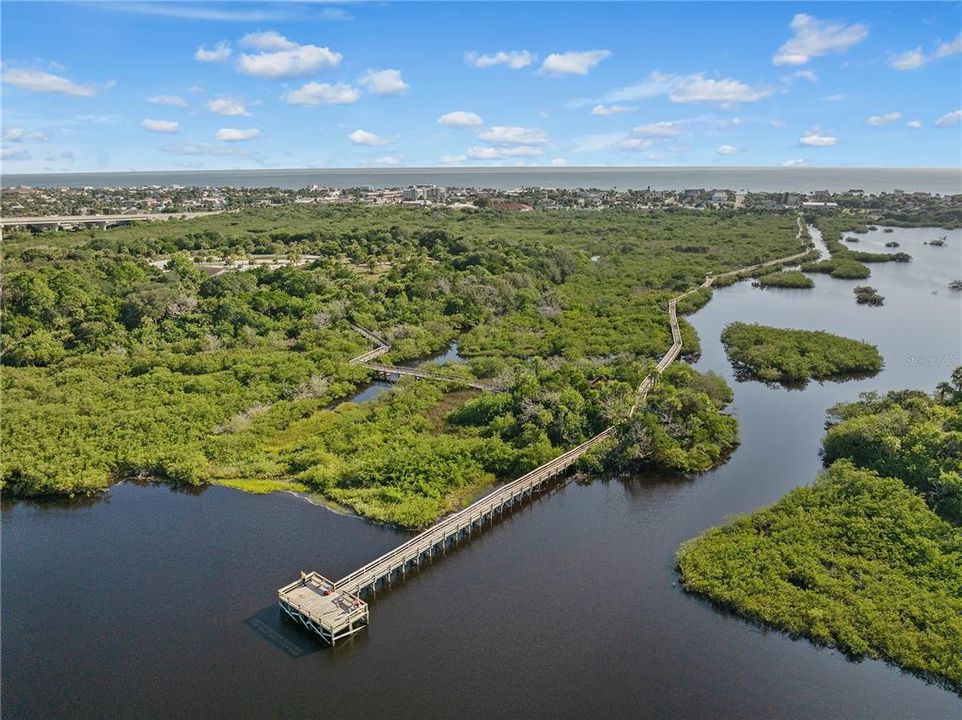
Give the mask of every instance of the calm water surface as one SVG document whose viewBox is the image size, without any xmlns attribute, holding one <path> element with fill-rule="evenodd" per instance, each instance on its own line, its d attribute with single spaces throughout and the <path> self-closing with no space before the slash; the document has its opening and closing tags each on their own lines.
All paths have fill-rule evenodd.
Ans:
<svg viewBox="0 0 962 720">
<path fill-rule="evenodd" d="M 856 307 L 851 282 L 816 276 L 815 290 L 760 290 L 743 283 L 717 291 L 714 300 L 691 318 L 703 341 L 699 368 L 717 370 L 734 383 L 743 444 L 724 467 L 694 479 L 641 478 L 568 485 L 524 509 L 372 603 L 372 626 L 351 642 L 330 650 L 279 618 L 274 591 L 307 568 L 337 578 L 397 544 L 407 535 L 324 510 L 292 495 L 250 496 L 218 487 L 187 495 L 158 486 L 117 485 L 104 500 L 80 505 L 12 505 L 3 509 L 3 712 L 10 718 L 155 717 L 257 718 L 301 716 L 410 718 L 483 717 L 957 718 L 962 716 L 960 697 L 878 662 L 851 663 L 840 654 L 760 628 L 718 610 L 678 588 L 672 560 L 679 543 L 724 519 L 775 501 L 793 487 L 810 482 L 819 467 L 818 452 L 826 408 L 868 389 L 932 388 L 960 362 L 962 294 L 947 290 L 947 282 L 962 276 L 962 232 L 949 233 L 948 248 L 923 246 L 942 231 L 899 230 L 860 236 L 867 250 L 895 238 L 917 260 L 909 265 L 873 265 L 872 283 L 886 299 L 884 308 Z M 788 390 L 735 381 L 717 337 L 726 323 L 735 320 L 828 330 L 876 343 L 886 359 L 884 372 L 869 380 Z"/>
<path fill-rule="evenodd" d="M 806 192 L 818 190 L 842 192 L 855 187 L 873 194 L 898 188 L 910 192 L 926 192 L 944 194 L 962 193 L 962 172 L 957 168 L 885 168 L 645 167 L 496 168 L 307 169 L 77 173 L 53 174 L 3 174 L 0 178 L 3 187 L 26 185 L 37 187 L 131 187 L 157 185 L 303 188 L 313 185 L 343 188 L 364 186 L 395 187 L 424 183 L 450 187 L 479 187 L 507 190 L 521 187 L 652 189 L 720 188 L 766 192 Z"/>
</svg>

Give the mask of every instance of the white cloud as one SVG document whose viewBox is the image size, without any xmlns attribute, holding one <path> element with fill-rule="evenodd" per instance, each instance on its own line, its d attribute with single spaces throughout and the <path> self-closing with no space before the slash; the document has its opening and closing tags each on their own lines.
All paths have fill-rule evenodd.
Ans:
<svg viewBox="0 0 962 720">
<path fill-rule="evenodd" d="M 21 161 L 30 160 L 32 157 L 28 151 L 16 148 L 0 148 L 0 159 L 8 161 Z"/>
<path fill-rule="evenodd" d="M 927 63 L 928 59 L 923 52 L 921 46 L 904 52 L 898 55 L 890 61 L 890 66 L 894 69 L 902 71 L 916 69 L 921 67 Z"/>
<path fill-rule="evenodd" d="M 811 70 L 800 70 L 786 77 L 790 79 L 803 79 L 807 80 L 811 82 L 817 82 L 818 78 L 817 74 Z"/>
<path fill-rule="evenodd" d="M 149 132 L 162 133 L 178 133 L 180 130 L 180 126 L 178 122 L 174 121 L 151 119 L 143 119 L 142 124 L 143 128 Z"/>
<path fill-rule="evenodd" d="M 845 25 L 841 23 L 818 19 L 802 12 L 794 16 L 790 26 L 795 34 L 778 49 L 773 59 L 774 65 L 803 65 L 814 57 L 844 52 L 867 37 L 869 33 L 868 27 L 862 24 Z"/>
<path fill-rule="evenodd" d="M 32 141 L 47 142 L 50 138 L 45 134 L 38 131 L 28 131 L 21 128 L 8 128 L 3 130 L 1 137 L 4 142 L 17 142 Z"/>
<path fill-rule="evenodd" d="M 962 32 L 953 40 L 939 43 L 932 54 L 926 54 L 921 46 L 903 52 L 895 56 L 890 62 L 890 66 L 894 69 L 903 71 L 917 69 L 933 61 L 941 59 L 962 53 Z"/>
<path fill-rule="evenodd" d="M 652 138 L 660 139 L 676 137 L 683 132 L 683 123 L 679 121 L 661 121 L 632 128 L 631 135 L 635 137 Z"/>
<path fill-rule="evenodd" d="M 785 160 L 782 164 L 783 167 L 793 167 L 802 166 L 806 164 L 805 160 L 801 158 Z"/>
<path fill-rule="evenodd" d="M 587 75 L 590 70 L 612 54 L 611 50 L 601 49 L 588 51 L 571 51 L 563 53 L 553 53 L 547 56 L 543 62 L 539 72 L 547 74 L 564 75 Z"/>
<path fill-rule="evenodd" d="M 679 83 L 679 76 L 653 71 L 640 83 L 611 90 L 603 97 L 606 102 L 619 102 L 645 99 L 666 94 Z"/>
<path fill-rule="evenodd" d="M 206 106 L 209 110 L 220 115 L 231 116 L 251 116 L 246 108 L 243 100 L 220 95 L 219 97 L 208 100 Z"/>
<path fill-rule="evenodd" d="M 818 129 L 814 129 L 807 132 L 799 141 L 799 146 L 814 147 L 829 147 L 837 144 L 837 137 L 823 134 Z"/>
<path fill-rule="evenodd" d="M 636 109 L 635 108 L 613 104 L 609 105 L 598 104 L 592 109 L 591 114 L 601 116 L 607 116 L 632 112 Z"/>
<path fill-rule="evenodd" d="M 148 103 L 169 106 L 184 107 L 188 104 L 186 100 L 178 96 L 166 95 L 158 95 L 146 98 Z"/>
<path fill-rule="evenodd" d="M 521 69 L 531 64 L 534 60 L 536 56 L 526 50 L 518 51 L 502 51 L 492 54 L 481 54 L 473 51 L 465 52 L 465 61 L 481 69 L 497 66 L 505 66 L 511 69 Z"/>
<path fill-rule="evenodd" d="M 958 124 L 962 118 L 962 110 L 957 110 L 946 114 L 937 119 L 934 123 L 935 126 L 940 128 L 952 126 Z"/>
<path fill-rule="evenodd" d="M 914 129 L 923 128 L 923 123 L 919 120 L 913 120 L 906 123 L 906 126 Z"/>
<path fill-rule="evenodd" d="M 724 144 L 717 148 L 716 153 L 722 155 L 732 155 L 737 153 L 738 149 L 731 145 Z"/>
<path fill-rule="evenodd" d="M 260 129 L 245 129 L 223 128 L 218 130 L 216 137 L 218 140 L 232 142 L 242 141 L 257 138 L 260 134 Z"/>
<path fill-rule="evenodd" d="M 194 84 L 187 88 L 188 92 L 195 93 L 203 93 L 203 87 L 198 84 Z"/>
<path fill-rule="evenodd" d="M 242 54 L 238 60 L 237 68 L 241 73 L 257 77 L 272 79 L 281 79 L 308 76 L 322 68 L 335 67 L 341 62 L 343 56 L 327 48 L 309 44 L 301 45 L 275 32 L 271 31 L 247 35 L 244 39 L 248 45 L 263 50 L 256 54 Z"/>
<path fill-rule="evenodd" d="M 374 164 L 389 166 L 398 166 L 401 162 L 401 156 L 382 156 L 374 160 Z"/>
<path fill-rule="evenodd" d="M 284 99 L 290 104 L 301 105 L 330 105 L 353 104 L 359 99 L 360 95 L 359 91 L 348 84 L 340 82 L 334 85 L 326 83 L 308 82 L 298 89 L 289 91 L 284 95 Z"/>
<path fill-rule="evenodd" d="M 195 61 L 203 62 L 224 62 L 228 60 L 232 54 L 232 50 L 229 44 L 225 41 L 221 41 L 215 45 L 211 50 L 202 45 L 197 48 L 194 54 Z"/>
<path fill-rule="evenodd" d="M 786 127 L 786 122 L 781 119 L 772 119 L 770 122 L 771 127 L 776 129 L 780 129 Z"/>
<path fill-rule="evenodd" d="M 348 135 L 348 138 L 355 144 L 370 146 L 377 146 L 389 144 L 391 141 L 375 134 L 361 129 L 357 129 Z"/>
<path fill-rule="evenodd" d="M 102 5 L 105 9 L 132 13 L 199 20 L 206 20 L 222 22 L 254 22 L 285 19 L 289 17 L 289 13 L 278 11 L 227 9 L 216 9 L 212 7 L 198 7 L 179 2 L 164 3 L 156 2 L 113 2 Z"/>
<path fill-rule="evenodd" d="M 2 71 L 2 82 L 32 92 L 44 92 L 57 93 L 79 97 L 94 97 L 96 92 L 93 86 L 75 83 L 66 78 L 40 70 L 12 68 Z"/>
<path fill-rule="evenodd" d="M 549 136 L 544 130 L 537 128 L 498 126 L 493 126 L 479 133 L 479 138 L 484 141 L 496 145 L 532 145 L 543 144 L 549 142 Z"/>
<path fill-rule="evenodd" d="M 568 160 L 563 158 L 555 158 L 551 160 L 550 166 L 555 167 L 566 167 L 570 164 Z"/>
<path fill-rule="evenodd" d="M 467 159 L 467 155 L 463 154 L 455 154 L 451 155 L 442 155 L 439 159 L 441 163 L 446 164 L 454 164 L 463 162 Z"/>
<path fill-rule="evenodd" d="M 469 128 L 483 126 L 483 121 L 481 117 L 475 113 L 466 111 L 454 111 L 440 116 L 437 123 L 450 127 Z"/>
<path fill-rule="evenodd" d="M 650 148 L 654 143 L 653 139 L 648 138 L 626 137 L 615 143 L 614 147 L 617 149 L 633 151 L 638 151 Z"/>
<path fill-rule="evenodd" d="M 705 78 L 703 74 L 697 73 L 686 77 L 675 87 L 669 91 L 669 99 L 676 103 L 690 103 L 711 102 L 723 104 L 732 104 L 758 101 L 772 94 L 771 89 L 763 88 L 755 88 L 739 81 L 729 78 L 717 79 Z"/>
<path fill-rule="evenodd" d="M 371 94 L 378 95 L 395 95 L 404 94 L 410 87 L 402 78 L 400 70 L 394 69 L 386 69 L 384 70 L 369 70 L 362 75 L 358 81 L 361 86 L 366 88 Z"/>
<path fill-rule="evenodd" d="M 510 147 L 490 147 L 478 146 L 470 147 L 466 153 L 469 158 L 487 160 L 522 157 L 533 157 L 540 156 L 543 152 L 541 148 L 525 145 Z"/>
<path fill-rule="evenodd" d="M 203 143 L 189 143 L 187 144 L 167 145 L 161 146 L 160 150 L 168 154 L 179 155 L 197 156 L 201 155 L 220 156 L 240 155 L 247 154 L 239 148 Z"/>
<path fill-rule="evenodd" d="M 290 50 L 297 47 L 297 43 L 293 42 L 276 31 L 266 31 L 246 34 L 240 41 L 240 45 L 258 50 L 265 51 Z"/>
<path fill-rule="evenodd" d="M 943 58 L 962 53 L 962 31 L 955 39 L 949 42 L 943 42 L 938 45 L 935 54 L 937 58 Z"/>
<path fill-rule="evenodd" d="M 899 112 L 893 112 L 882 115 L 874 115 L 867 118 L 867 124 L 871 126 L 885 126 L 896 122 L 902 118 L 902 114 Z"/>
</svg>

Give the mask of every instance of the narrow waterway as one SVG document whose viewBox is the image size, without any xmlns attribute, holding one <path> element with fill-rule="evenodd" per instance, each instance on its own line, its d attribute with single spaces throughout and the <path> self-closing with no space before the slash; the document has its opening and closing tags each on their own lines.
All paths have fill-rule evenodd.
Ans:
<svg viewBox="0 0 962 720">
<path fill-rule="evenodd" d="M 962 718 L 962 699 L 878 661 L 851 662 L 838 653 L 752 625 L 679 589 L 673 558 L 679 543 L 729 517 L 770 503 L 815 476 L 826 408 L 866 391 L 911 387 L 930 390 L 962 362 L 962 293 L 947 290 L 948 281 L 962 277 L 962 232 L 951 232 L 943 249 L 921 244 L 943 230 L 880 231 L 861 236 L 860 248 L 874 249 L 896 239 L 915 262 L 872 265 L 872 279 L 858 283 L 817 276 L 814 290 L 762 290 L 745 282 L 716 291 L 713 301 L 690 318 L 701 336 L 703 353 L 697 367 L 723 373 L 733 384 L 743 443 L 724 467 L 691 479 L 649 477 L 568 485 L 530 505 L 372 603 L 371 626 L 351 642 L 330 650 L 278 616 L 275 589 L 310 568 L 336 579 L 398 543 L 405 534 L 327 511 L 292 495 L 252 496 L 218 487 L 187 495 L 159 486 L 117 485 L 105 499 L 82 504 L 6 505 L 2 517 L 3 712 L 10 718 L 165 717 L 253 718 L 303 716 L 400 718 L 493 717 Z M 876 378 L 789 390 L 752 382 L 736 383 L 717 336 L 734 319 L 836 332 L 878 344 L 887 364 Z M 870 283 L 886 298 L 881 308 L 856 306 L 852 287 Z"/>
</svg>

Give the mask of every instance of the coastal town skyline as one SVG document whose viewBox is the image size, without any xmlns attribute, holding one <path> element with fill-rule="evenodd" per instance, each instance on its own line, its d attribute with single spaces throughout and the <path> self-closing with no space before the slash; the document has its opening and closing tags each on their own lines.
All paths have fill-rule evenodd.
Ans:
<svg viewBox="0 0 962 720">
<path fill-rule="evenodd" d="M 668 166 L 956 167 L 960 152 L 962 49 L 959 4 L 704 4 L 678 24 L 671 5 L 606 4 L 603 24 L 595 4 L 508 4 L 495 15 L 481 5 L 439 4 L 179 3 L 6 3 L 3 36 L 3 173 L 311 167 Z M 756 40 L 731 43 L 736 30 Z"/>
</svg>

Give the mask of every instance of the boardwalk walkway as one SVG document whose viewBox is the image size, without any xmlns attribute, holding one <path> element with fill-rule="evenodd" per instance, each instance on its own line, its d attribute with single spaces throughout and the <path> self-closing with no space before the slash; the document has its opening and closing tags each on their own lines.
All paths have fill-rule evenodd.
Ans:
<svg viewBox="0 0 962 720">
<path fill-rule="evenodd" d="M 507 389 L 502 385 L 492 382 L 434 372 L 420 368 L 388 365 L 370 362 L 391 350 L 390 344 L 378 335 L 360 326 L 352 324 L 351 328 L 356 332 L 375 344 L 375 348 L 353 358 L 349 362 L 353 364 L 361 365 L 386 378 L 393 376 L 409 376 L 421 379 L 433 380 L 450 383 L 457 383 L 468 387 L 491 392 L 503 392 Z"/>
<path fill-rule="evenodd" d="M 385 554 L 335 582 L 330 581 L 316 573 L 302 574 L 300 579 L 278 590 L 279 605 L 285 613 L 332 645 L 339 639 L 348 637 L 368 625 L 368 608 L 361 596 L 374 593 L 379 585 L 388 585 L 420 567 L 423 562 L 464 540 L 525 500 L 541 493 L 585 454 L 614 435 L 617 427 L 611 426 L 583 443 L 509 483 L 499 487 L 467 507 L 442 519 L 438 523 Z M 716 275 L 708 275 L 701 284 L 669 300 L 668 313 L 673 343 L 652 372 L 639 384 L 629 418 L 645 401 L 658 376 L 682 354 L 683 342 L 677 315 L 677 302 L 695 292 L 710 287 L 716 279 L 799 260 L 811 250 L 807 248 L 801 253 Z M 378 365 L 370 360 L 389 351 L 390 345 L 374 333 L 358 326 L 351 327 L 378 347 L 354 358 L 350 362 L 396 374 L 409 369 Z M 469 384 L 465 381 L 422 371 L 413 376 Z M 804 227 L 799 216 L 797 239 L 802 242 Z"/>
</svg>

